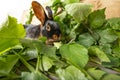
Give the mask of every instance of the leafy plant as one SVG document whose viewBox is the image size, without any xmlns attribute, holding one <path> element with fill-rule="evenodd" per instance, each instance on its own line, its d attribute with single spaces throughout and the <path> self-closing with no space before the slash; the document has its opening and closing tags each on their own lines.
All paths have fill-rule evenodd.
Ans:
<svg viewBox="0 0 120 80">
<path fill-rule="evenodd" d="M 120 24 L 120 18 L 116 18 L 106 19 L 104 13 L 105 9 L 98 10 L 93 12 L 91 10 L 92 6 L 88 4 L 79 3 L 78 4 L 79 0 L 65 0 L 65 2 L 63 2 L 59 0 L 53 0 L 51 8 L 53 8 L 54 12 L 54 14 L 57 14 L 58 10 L 56 9 L 61 8 L 62 10 L 63 11 L 53 18 L 59 23 L 62 33 L 61 41 L 59 42 L 55 42 L 53 46 L 46 45 L 44 37 L 41 38 L 37 40 L 30 39 L 26 39 L 25 36 L 25 31 L 22 25 L 18 23 L 16 19 L 14 17 L 8 16 L 8 18 L 4 24 L 2 24 L 2 28 L 0 30 L 0 80 L 54 80 L 111 80 L 109 79 L 115 80 L 119 80 L 120 78 Z M 30 19 L 31 21 L 31 16 Z"/>
</svg>

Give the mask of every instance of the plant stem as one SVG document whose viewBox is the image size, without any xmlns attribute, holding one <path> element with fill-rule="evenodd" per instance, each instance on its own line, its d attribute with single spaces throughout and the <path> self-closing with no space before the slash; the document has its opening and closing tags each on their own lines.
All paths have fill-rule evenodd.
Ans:
<svg viewBox="0 0 120 80">
<path fill-rule="evenodd" d="M 37 60 L 36 71 L 36 73 L 39 69 L 40 64 L 42 69 L 41 71 L 44 73 L 45 72 L 43 62 L 43 55 L 42 54 L 38 54 Z"/>
<path fill-rule="evenodd" d="M 28 18 L 26 22 L 24 23 L 28 24 L 31 24 L 33 16 L 34 16 L 34 14 L 32 10 L 32 8 L 31 6 L 29 14 L 27 18 Z"/>
<path fill-rule="evenodd" d="M 93 80 L 95 79 L 91 76 L 90 76 L 88 72 L 83 69 L 81 69 L 81 70 L 89 80 Z"/>
<path fill-rule="evenodd" d="M 23 64 L 32 72 L 35 72 L 35 70 L 26 60 L 17 53 L 14 51 L 15 55 L 17 55 L 20 59 Z"/>
<path fill-rule="evenodd" d="M 43 55 L 42 54 L 40 55 L 41 59 L 40 57 L 41 63 L 41 67 L 43 72 L 45 72 L 43 62 Z"/>
<path fill-rule="evenodd" d="M 36 73 L 39 69 L 40 61 L 40 57 L 38 55 L 37 60 L 36 71 Z"/>
<path fill-rule="evenodd" d="M 78 25 L 75 25 L 71 31 L 72 32 L 74 32 L 77 28 L 78 30 L 78 28 L 80 25 L 80 23 L 76 24 Z"/>
</svg>

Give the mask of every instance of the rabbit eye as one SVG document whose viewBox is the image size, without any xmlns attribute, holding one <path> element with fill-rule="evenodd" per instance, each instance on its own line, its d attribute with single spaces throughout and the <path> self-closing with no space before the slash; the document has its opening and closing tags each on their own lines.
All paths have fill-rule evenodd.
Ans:
<svg viewBox="0 0 120 80">
<path fill-rule="evenodd" d="M 54 34 L 52 37 L 55 41 L 56 40 L 58 39 L 58 36 Z"/>
<path fill-rule="evenodd" d="M 48 31 L 52 30 L 51 29 L 50 25 L 47 24 L 46 29 Z"/>
</svg>

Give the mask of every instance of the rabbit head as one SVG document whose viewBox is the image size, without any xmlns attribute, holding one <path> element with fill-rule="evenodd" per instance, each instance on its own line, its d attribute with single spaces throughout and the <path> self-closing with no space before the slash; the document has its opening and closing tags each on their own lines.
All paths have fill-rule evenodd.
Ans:
<svg viewBox="0 0 120 80">
<path fill-rule="evenodd" d="M 32 1 L 32 7 L 35 15 L 40 22 L 41 24 L 38 26 L 39 25 L 35 26 L 31 25 L 31 29 L 29 26 L 27 26 L 29 30 L 27 30 L 27 34 L 30 35 L 27 37 L 39 38 L 37 37 L 43 36 L 47 37 L 47 39 L 46 43 L 48 44 L 52 44 L 52 43 L 60 40 L 61 33 L 60 28 L 57 22 L 56 23 L 53 19 L 52 9 L 51 11 L 50 7 L 46 6 L 46 8 L 45 6 L 46 12 L 45 11 L 41 4 L 40 4 L 36 1 Z M 28 34 L 32 32 L 33 32 L 33 34 Z M 24 27 L 26 27 L 25 25 Z"/>
</svg>

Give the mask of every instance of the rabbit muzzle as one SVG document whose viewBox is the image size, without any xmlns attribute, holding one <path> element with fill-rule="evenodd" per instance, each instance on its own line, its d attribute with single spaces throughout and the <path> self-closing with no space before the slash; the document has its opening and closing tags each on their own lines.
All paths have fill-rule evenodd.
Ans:
<svg viewBox="0 0 120 80">
<path fill-rule="evenodd" d="M 48 20 L 42 28 L 41 31 L 42 29 L 41 33 L 42 31 L 42 35 L 47 37 L 47 39 L 46 43 L 49 44 L 53 44 L 51 43 L 60 41 L 61 37 L 61 33 L 60 28 L 57 22 L 49 20 Z"/>
</svg>

